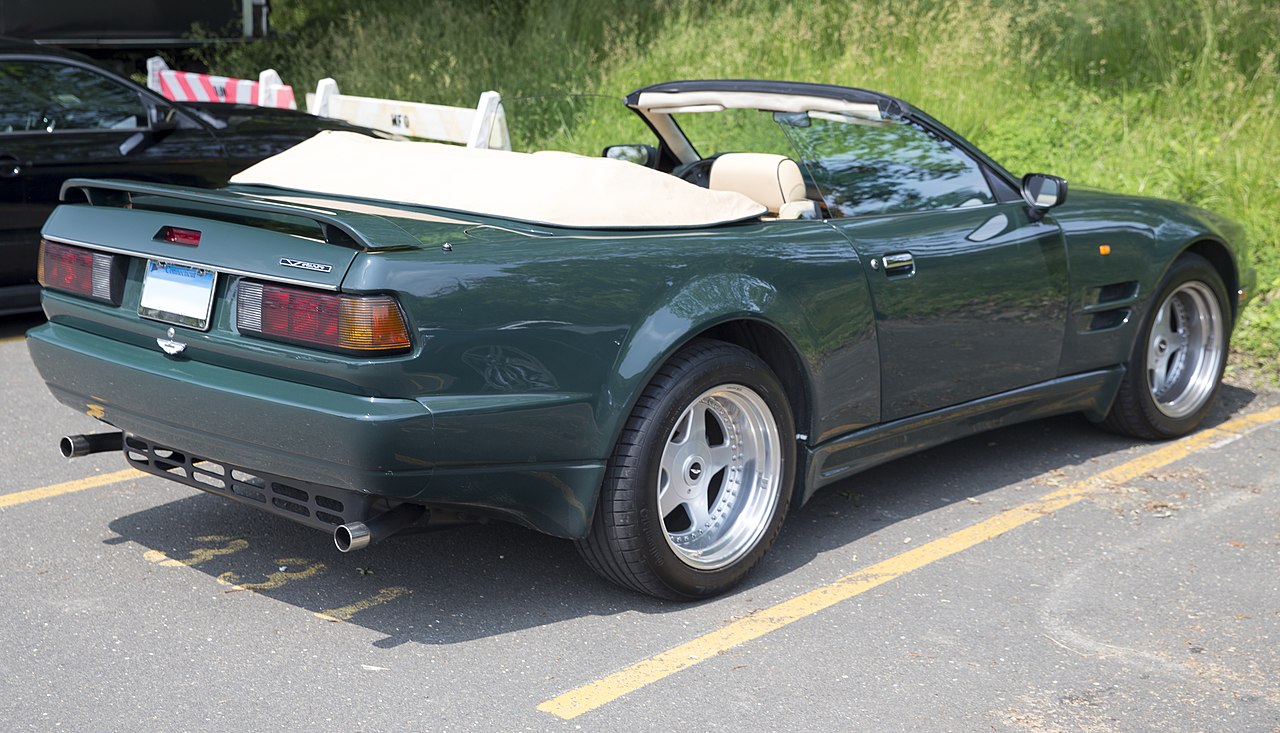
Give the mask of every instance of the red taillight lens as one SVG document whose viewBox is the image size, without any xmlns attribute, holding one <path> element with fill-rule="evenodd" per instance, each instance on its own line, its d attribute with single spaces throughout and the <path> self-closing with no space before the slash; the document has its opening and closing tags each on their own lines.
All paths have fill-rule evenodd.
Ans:
<svg viewBox="0 0 1280 733">
<path fill-rule="evenodd" d="M 338 347 L 338 322 L 341 305 L 339 296 L 298 291 L 270 286 L 263 286 L 261 331 L 264 335 L 290 338 L 331 347 Z"/>
<path fill-rule="evenodd" d="M 243 281 L 238 285 L 237 306 L 237 326 L 242 331 L 278 340 L 306 344 L 334 350 L 385 353 L 405 351 L 411 344 L 403 315 L 396 301 L 390 296 L 361 296 L 324 293 L 280 285 Z"/>
<path fill-rule="evenodd" d="M 58 243 L 41 240 L 38 264 L 38 280 L 44 287 L 90 297 L 118 305 L 123 287 L 123 257 Z"/>
</svg>

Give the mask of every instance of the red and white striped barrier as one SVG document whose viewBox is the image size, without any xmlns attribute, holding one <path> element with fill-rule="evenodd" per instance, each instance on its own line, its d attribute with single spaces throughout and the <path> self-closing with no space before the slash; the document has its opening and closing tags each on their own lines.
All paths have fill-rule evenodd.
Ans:
<svg viewBox="0 0 1280 733">
<path fill-rule="evenodd" d="M 275 70 L 269 69 L 262 71 L 258 81 L 171 70 L 160 56 L 147 59 L 147 87 L 174 101 L 200 101 L 251 104 L 261 106 L 293 109 L 297 107 L 292 87 L 284 84 Z"/>
</svg>

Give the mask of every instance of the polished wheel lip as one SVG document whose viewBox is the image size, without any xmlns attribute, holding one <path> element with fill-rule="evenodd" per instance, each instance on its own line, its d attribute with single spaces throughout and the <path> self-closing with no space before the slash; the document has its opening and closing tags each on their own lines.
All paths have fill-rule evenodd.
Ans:
<svg viewBox="0 0 1280 733">
<path fill-rule="evenodd" d="M 754 389 L 738 384 L 724 384 L 708 390 L 690 402 L 678 418 L 663 447 L 656 490 L 659 516 L 668 546 L 683 563 L 698 570 L 713 571 L 732 565 L 757 547 L 774 517 L 783 483 L 783 451 L 776 418 L 764 399 Z M 680 508 L 689 525 L 671 530 L 668 519 Z M 708 501 L 710 483 L 719 481 L 714 501 Z M 714 426 L 714 431 L 707 431 L 708 422 Z"/>
<path fill-rule="evenodd" d="M 1167 296 L 1154 314 L 1146 348 L 1146 383 L 1154 405 L 1166 418 L 1179 419 L 1198 412 L 1214 393 L 1225 354 L 1225 328 L 1221 303 L 1211 287 L 1202 281 L 1190 281 L 1180 285 Z"/>
</svg>

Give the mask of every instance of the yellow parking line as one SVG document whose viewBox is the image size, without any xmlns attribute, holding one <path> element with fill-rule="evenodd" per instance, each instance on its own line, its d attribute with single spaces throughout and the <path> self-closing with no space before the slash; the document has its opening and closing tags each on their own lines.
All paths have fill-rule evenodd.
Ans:
<svg viewBox="0 0 1280 733">
<path fill-rule="evenodd" d="M 1251 415 L 1243 416 L 1166 445 L 1113 468 L 884 561 L 865 568 L 789 600 L 751 614 L 718 629 L 540 704 L 537 709 L 570 720 L 723 652 L 823 610 L 932 563 L 958 553 L 1077 502 L 1104 489 L 1135 478 L 1261 426 L 1280 421 L 1280 406 Z"/>
<path fill-rule="evenodd" d="M 148 474 L 131 468 L 114 472 L 39 488 L 0 495 L 0 508 L 7 507 L 120 482 L 131 479 L 144 477 Z"/>
</svg>

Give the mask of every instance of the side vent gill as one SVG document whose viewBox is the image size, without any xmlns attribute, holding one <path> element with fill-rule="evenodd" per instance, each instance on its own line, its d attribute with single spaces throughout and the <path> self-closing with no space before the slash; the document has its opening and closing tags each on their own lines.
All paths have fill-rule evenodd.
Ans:
<svg viewBox="0 0 1280 733">
<path fill-rule="evenodd" d="M 1136 299 L 1138 291 L 1138 281 L 1128 281 L 1126 282 L 1116 283 L 1090 289 L 1086 296 L 1085 303 L 1086 307 L 1093 306 L 1109 306 L 1121 303 L 1128 303 Z"/>
<path fill-rule="evenodd" d="M 1133 312 L 1127 308 L 1111 310 L 1105 311 L 1092 315 L 1087 331 L 1091 332 L 1104 331 L 1120 327 L 1128 323 Z"/>
<path fill-rule="evenodd" d="M 1083 332 L 1097 332 L 1115 329 L 1128 324 L 1132 316 L 1132 306 L 1139 296 L 1139 283 L 1135 281 L 1126 281 L 1086 289 L 1083 306 L 1084 315 L 1082 320 L 1086 325 Z"/>
</svg>

